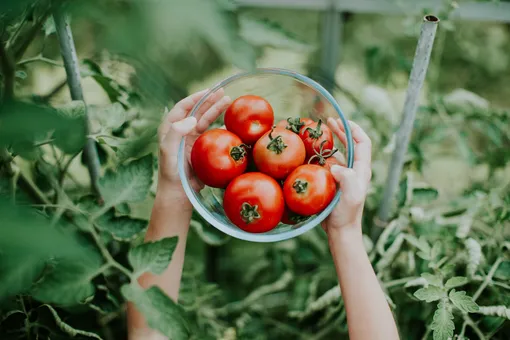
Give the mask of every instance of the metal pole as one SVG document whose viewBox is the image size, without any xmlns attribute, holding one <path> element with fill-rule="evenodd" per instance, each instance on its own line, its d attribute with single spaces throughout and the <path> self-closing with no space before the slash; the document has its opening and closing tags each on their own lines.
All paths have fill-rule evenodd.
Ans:
<svg viewBox="0 0 510 340">
<path fill-rule="evenodd" d="M 428 15 L 424 18 L 410 76 L 401 123 L 396 135 L 396 145 L 389 168 L 387 181 L 378 215 L 379 222 L 386 223 L 389 219 L 394 200 L 394 196 L 399 183 L 406 154 L 410 140 L 411 131 L 412 132 L 418 105 L 419 95 L 423 85 L 430 58 L 434 40 L 439 20 L 436 16 Z"/>
<path fill-rule="evenodd" d="M 329 91 L 333 90 L 334 86 L 336 69 L 338 67 L 341 50 L 341 38 L 343 27 L 342 12 L 337 11 L 333 4 L 331 7 L 323 13 L 322 32 L 322 46 L 320 70 L 325 79 L 323 86 Z"/>
</svg>

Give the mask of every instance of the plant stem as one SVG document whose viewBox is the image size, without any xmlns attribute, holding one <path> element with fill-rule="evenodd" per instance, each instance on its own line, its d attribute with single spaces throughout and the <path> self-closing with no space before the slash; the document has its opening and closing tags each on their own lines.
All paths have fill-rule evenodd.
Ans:
<svg viewBox="0 0 510 340">
<path fill-rule="evenodd" d="M 54 19 L 63 59 L 67 77 L 67 82 L 69 86 L 72 99 L 84 101 L 83 92 L 80 79 L 80 73 L 76 51 L 70 25 L 64 13 L 57 8 L 54 13 Z M 97 151 L 94 139 L 88 138 L 83 151 L 91 182 L 91 185 L 95 195 L 102 201 L 98 184 L 98 180 L 100 176 L 100 165 Z M 86 112 L 87 130 L 86 134 L 90 135 L 90 121 Z"/>
<path fill-rule="evenodd" d="M 503 259 L 502 257 L 498 257 L 492 266 L 489 272 L 485 278 L 485 279 L 473 296 L 473 299 L 476 303 L 476 301 L 483 291 L 492 280 L 493 277 L 500 264 L 502 263 Z"/>
<path fill-rule="evenodd" d="M 3 96 L 3 100 L 6 101 L 12 99 L 14 95 L 15 66 L 13 57 L 9 51 L 7 50 L 4 42 L 0 42 L 0 66 L 3 76 L 4 85 Z"/>
<path fill-rule="evenodd" d="M 430 58 L 439 19 L 428 14 L 424 19 L 411 71 L 401 123 L 396 135 L 396 147 L 393 153 L 391 162 L 389 167 L 387 184 L 384 190 L 383 197 L 378 214 L 378 219 L 383 222 L 388 222 L 393 205 L 394 196 L 399 183 L 405 158 L 414 124 L 420 94 L 424 81 Z"/>
<path fill-rule="evenodd" d="M 25 59 L 18 62 L 17 65 L 20 66 L 30 63 L 35 62 L 43 62 L 48 64 L 51 65 L 59 67 L 64 67 L 64 65 L 54 60 L 47 58 L 43 57 L 42 55 L 38 55 L 38 56 L 31 58 Z"/>
<path fill-rule="evenodd" d="M 485 340 L 486 338 L 482 331 L 481 331 L 473 320 L 466 314 L 464 316 L 465 323 L 466 321 L 468 325 L 469 325 L 481 340 Z"/>
<path fill-rule="evenodd" d="M 105 246 L 102 242 L 99 235 L 95 229 L 95 225 L 90 221 L 92 226 L 88 229 L 93 238 L 101 253 L 109 266 L 114 267 L 123 273 L 131 279 L 131 281 L 134 281 L 134 277 L 133 273 L 116 261 L 111 255 Z"/>
<path fill-rule="evenodd" d="M 385 288 L 389 288 L 403 284 L 404 284 L 411 280 L 417 279 L 420 277 L 407 277 L 403 278 L 390 281 L 383 283 L 383 284 Z"/>
</svg>

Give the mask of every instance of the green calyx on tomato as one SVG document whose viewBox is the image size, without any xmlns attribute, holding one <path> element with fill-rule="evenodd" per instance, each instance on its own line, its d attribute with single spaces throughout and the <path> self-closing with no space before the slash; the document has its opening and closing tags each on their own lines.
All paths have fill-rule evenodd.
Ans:
<svg viewBox="0 0 510 340">
<path fill-rule="evenodd" d="M 246 148 L 247 148 L 251 147 L 245 144 L 240 144 L 242 145 L 232 147 L 232 148 L 230 151 L 230 156 L 236 161 L 238 161 L 242 159 L 246 156 Z"/>
<path fill-rule="evenodd" d="M 246 202 L 242 204 L 240 213 L 242 218 L 244 222 L 248 224 L 253 222 L 255 219 L 259 219 L 261 217 L 258 211 L 258 205 L 253 205 L 253 206 Z"/>
<path fill-rule="evenodd" d="M 302 193 L 306 192 L 308 186 L 308 182 L 298 179 L 293 183 L 293 185 L 292 186 L 296 192 L 297 193 Z"/>
<path fill-rule="evenodd" d="M 314 152 L 317 153 L 309 159 L 308 164 L 315 164 L 315 162 L 320 165 L 323 166 L 326 164 L 326 160 L 335 154 L 338 150 L 339 149 L 332 149 L 334 150 L 328 149 L 324 150 L 324 146 L 329 141 L 325 140 L 323 141 L 322 141 L 318 152 L 314 148 Z"/>
<path fill-rule="evenodd" d="M 299 117 L 294 118 L 291 117 L 287 118 L 287 120 L 288 125 L 286 126 L 286 130 L 287 129 L 297 134 L 298 134 L 302 127 L 306 125 L 305 124 Z"/>
<path fill-rule="evenodd" d="M 307 131 L 308 131 L 309 137 L 312 139 L 319 139 L 323 134 L 323 132 L 321 128 L 322 122 L 323 121 L 319 119 L 317 125 L 315 129 L 308 127 L 304 130 Z"/>
<path fill-rule="evenodd" d="M 272 134 L 273 130 L 269 133 L 269 139 L 272 140 L 268 143 L 267 148 L 267 149 L 276 153 L 277 154 L 281 154 L 287 146 L 284 142 L 282 136 L 278 135 L 274 139 L 271 134 Z"/>
</svg>

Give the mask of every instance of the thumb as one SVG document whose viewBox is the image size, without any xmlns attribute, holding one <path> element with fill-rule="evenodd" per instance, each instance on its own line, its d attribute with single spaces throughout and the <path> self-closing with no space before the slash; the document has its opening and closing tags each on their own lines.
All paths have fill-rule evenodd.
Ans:
<svg viewBox="0 0 510 340">
<path fill-rule="evenodd" d="M 178 151 L 179 145 L 182 138 L 187 135 L 194 130 L 197 123 L 196 117 L 188 117 L 172 124 L 169 131 L 165 137 L 162 142 L 162 147 L 166 149 L 172 156 L 172 154 L 176 155 Z"/>
<path fill-rule="evenodd" d="M 340 188 L 343 193 L 347 195 L 350 195 L 358 190 L 357 185 L 357 177 L 355 172 L 353 169 L 345 167 L 338 165 L 333 165 L 331 168 L 331 172 L 336 181 L 340 184 Z"/>
</svg>

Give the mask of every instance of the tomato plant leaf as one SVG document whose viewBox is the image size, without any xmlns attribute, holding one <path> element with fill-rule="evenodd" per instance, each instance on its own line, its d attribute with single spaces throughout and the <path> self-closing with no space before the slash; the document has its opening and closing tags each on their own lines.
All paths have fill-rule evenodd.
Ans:
<svg viewBox="0 0 510 340">
<path fill-rule="evenodd" d="M 0 302 L 4 297 L 13 296 L 19 293 L 25 292 L 29 290 L 33 283 L 42 273 L 44 268 L 45 262 L 39 258 L 28 255 L 21 255 L 15 262 L 0 253 L 0 275 L 2 284 L 0 286 Z"/>
<path fill-rule="evenodd" d="M 107 171 L 105 175 L 99 181 L 99 186 L 105 202 L 105 207 L 112 207 L 121 203 L 128 202 L 136 202 L 143 201 L 146 197 L 151 187 L 153 174 L 153 159 L 152 155 L 148 155 L 140 159 L 131 162 L 125 165 L 121 165 L 116 172 L 111 171 Z"/>
<path fill-rule="evenodd" d="M 131 158 L 135 158 L 146 154 L 152 150 L 157 144 L 157 133 L 156 129 L 151 128 L 141 134 L 140 136 L 126 140 L 121 140 L 121 143 L 117 145 L 109 145 L 117 148 L 116 153 L 119 164 Z M 106 140 L 105 142 L 110 143 L 110 140 Z"/>
<path fill-rule="evenodd" d="M 144 243 L 133 248 L 129 251 L 128 256 L 129 261 L 132 266 L 136 277 L 148 271 L 157 274 L 161 274 L 168 266 L 170 262 L 178 241 L 178 237 L 172 237 L 170 238 L 164 238 L 157 241 Z"/>
<path fill-rule="evenodd" d="M 438 198 L 439 194 L 438 190 L 437 190 L 433 188 L 413 188 L 412 198 L 412 202 L 415 204 L 427 204 Z"/>
<path fill-rule="evenodd" d="M 81 330 L 74 328 L 70 325 L 64 322 L 58 314 L 56 310 L 50 305 L 45 304 L 38 308 L 46 307 L 49 311 L 54 319 L 55 322 L 59 329 L 63 332 L 74 338 L 78 336 L 97 339 L 102 340 L 100 336 L 94 333 Z"/>
<path fill-rule="evenodd" d="M 438 305 L 433 317 L 431 328 L 433 331 L 433 340 L 448 340 L 452 338 L 454 333 L 455 326 L 453 320 L 454 317 L 449 308 L 449 304 L 444 301 L 440 301 Z"/>
<path fill-rule="evenodd" d="M 101 268 L 102 262 L 101 255 L 96 252 L 91 251 L 88 256 L 80 259 L 70 260 L 71 259 L 57 260 L 56 264 L 49 271 L 33 288 L 32 293 L 35 298 L 42 302 L 49 303 L 53 303 L 65 306 L 71 306 L 83 303 L 88 301 L 93 297 L 95 290 L 94 286 L 90 281 L 99 274 L 98 270 Z"/>
<path fill-rule="evenodd" d="M 96 223 L 96 226 L 99 230 L 110 233 L 115 240 L 122 241 L 131 241 L 135 238 L 146 229 L 148 223 L 146 220 L 131 218 L 127 216 L 122 216 L 116 217 L 114 212 L 110 210 L 98 219 Z"/>
<path fill-rule="evenodd" d="M 54 144 L 65 153 L 70 154 L 74 154 L 80 151 L 84 147 L 86 140 L 86 115 L 87 109 L 83 101 L 73 101 L 65 105 L 58 107 L 56 112 L 67 122 L 67 127 L 64 129 L 56 129 L 54 133 Z"/>
<path fill-rule="evenodd" d="M 106 107 L 89 107 L 89 116 L 93 122 L 97 124 L 97 129 L 103 131 L 111 130 L 115 130 L 122 126 L 125 122 L 127 118 L 127 113 L 123 106 L 120 103 L 116 102 Z M 92 130 L 95 132 L 96 129 Z"/>
<path fill-rule="evenodd" d="M 461 310 L 462 311 L 470 313 L 476 312 L 479 310 L 479 306 L 474 301 L 471 296 L 466 295 L 466 291 L 455 291 L 455 289 L 452 289 L 449 294 L 450 301 L 454 304 L 454 306 Z"/>
<path fill-rule="evenodd" d="M 137 308 L 144 317 L 150 327 L 161 332 L 165 336 L 173 340 L 189 339 L 190 331 L 183 309 L 170 298 L 158 287 L 154 286 L 144 291 L 136 284 L 122 286 L 121 291 L 124 297 L 128 300 L 134 303 Z"/>
<path fill-rule="evenodd" d="M 468 279 L 466 277 L 456 276 L 458 277 L 453 277 L 448 280 L 447 281 L 445 284 L 445 288 L 448 289 L 449 289 L 467 284 L 468 283 Z"/>
<path fill-rule="evenodd" d="M 414 294 L 414 296 L 420 300 L 428 302 L 431 302 L 436 301 L 442 298 L 446 297 L 446 292 L 442 289 L 438 287 L 434 286 L 430 286 L 418 289 Z"/>
<path fill-rule="evenodd" d="M 439 287 L 441 287 L 442 283 L 442 279 L 438 275 L 434 275 L 430 273 L 422 273 L 421 276 L 422 277 L 428 282 L 428 284 Z"/>
</svg>

